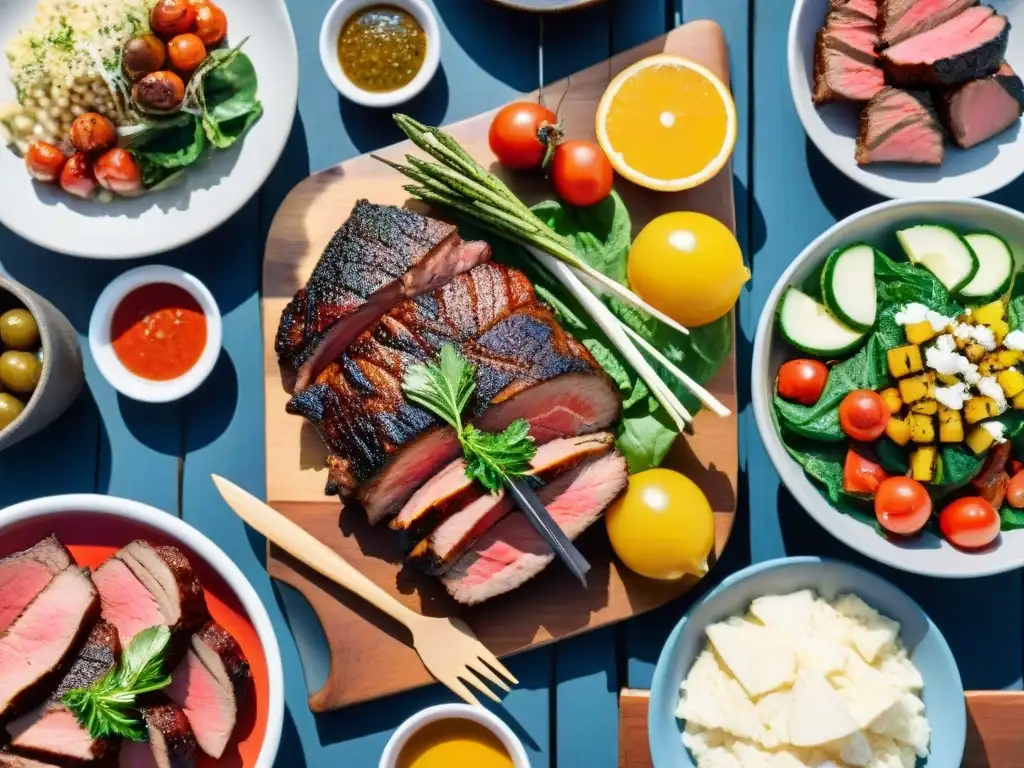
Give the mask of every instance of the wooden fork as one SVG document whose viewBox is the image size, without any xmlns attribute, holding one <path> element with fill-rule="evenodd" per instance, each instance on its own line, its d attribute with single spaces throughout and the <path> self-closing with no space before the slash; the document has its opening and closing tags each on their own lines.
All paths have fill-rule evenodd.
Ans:
<svg viewBox="0 0 1024 768">
<path fill-rule="evenodd" d="M 479 706 L 478 700 L 466 686 L 468 684 L 496 702 L 501 700 L 484 684 L 486 680 L 506 692 L 510 689 L 502 677 L 515 685 L 519 682 L 494 655 L 478 640 L 467 625 L 458 619 L 426 617 L 409 609 L 370 580 L 337 554 L 277 511 L 231 482 L 217 475 L 211 477 L 223 498 L 241 519 L 283 550 L 337 584 L 359 596 L 409 629 L 413 637 L 413 645 L 428 671 L 440 682 L 468 703 Z"/>
</svg>

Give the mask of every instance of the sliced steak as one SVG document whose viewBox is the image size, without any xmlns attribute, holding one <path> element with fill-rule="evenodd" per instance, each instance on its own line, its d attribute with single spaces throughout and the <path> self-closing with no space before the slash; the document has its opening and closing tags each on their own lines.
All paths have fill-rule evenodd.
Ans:
<svg viewBox="0 0 1024 768">
<path fill-rule="evenodd" d="M 62 766 L 56 763 L 46 762 L 32 758 L 4 751 L 0 751 L 0 768 L 62 768 Z"/>
<path fill-rule="evenodd" d="M 193 636 L 190 649 L 172 674 L 172 683 L 165 691 L 166 695 L 183 709 L 191 724 L 199 746 L 207 755 L 220 759 L 233 735 L 239 711 L 250 691 L 251 674 L 248 662 L 238 644 L 230 634 L 212 620 Z"/>
<path fill-rule="evenodd" d="M 523 514 L 510 514 L 488 530 L 466 555 L 460 558 L 442 578 L 447 590 L 458 602 L 473 605 L 515 589 L 544 570 L 556 556 Z M 601 516 L 602 512 L 627 485 L 627 467 L 624 459 L 619 453 L 612 453 L 586 462 L 558 477 L 538 493 L 554 520 L 570 539 L 575 539 Z"/>
<path fill-rule="evenodd" d="M 154 597 L 166 624 L 173 633 L 192 633 L 209 618 L 202 585 L 185 555 L 177 547 L 166 545 L 154 545 L 137 539 L 120 550 L 115 556 L 125 564 Z"/>
<path fill-rule="evenodd" d="M 490 257 L 490 246 L 481 242 L 462 242 L 454 226 L 393 206 L 382 206 L 359 200 L 347 221 L 332 238 L 305 287 L 299 291 L 283 312 L 275 344 L 279 358 L 297 370 L 296 390 L 305 388 L 327 363 L 337 358 L 358 335 L 403 300 L 435 289 Z"/>
<path fill-rule="evenodd" d="M 116 665 L 120 652 L 117 631 L 111 624 L 101 620 L 95 623 L 84 644 L 76 653 L 69 669 L 47 702 L 7 725 L 12 747 L 42 757 L 68 761 L 99 762 L 113 753 L 117 746 L 110 740 L 92 739 L 87 731 L 61 702 L 61 698 L 72 689 L 89 687 L 107 674 Z"/>
<path fill-rule="evenodd" d="M 879 0 L 831 0 L 829 7 L 830 13 L 841 13 L 853 17 L 870 21 L 874 23 L 879 11 Z"/>
<path fill-rule="evenodd" d="M 145 629 L 164 624 L 165 620 L 156 599 L 123 561 L 114 556 L 102 564 L 92 575 L 100 595 L 103 619 L 113 625 L 117 630 L 121 646 L 126 647 L 137 633 Z"/>
<path fill-rule="evenodd" d="M 438 547 L 449 554 L 460 541 L 473 537 L 465 546 L 471 545 L 490 524 L 500 518 L 500 511 L 506 507 L 502 490 L 495 494 L 486 493 L 465 474 L 465 461 L 460 458 L 451 463 L 419 489 L 390 523 L 391 528 L 401 533 L 407 550 L 416 545 L 416 560 L 429 553 L 438 555 Z M 557 439 L 540 446 L 531 462 L 532 475 L 545 481 L 586 458 L 608 452 L 615 439 L 609 432 Z"/>
<path fill-rule="evenodd" d="M 144 742 L 124 741 L 121 748 L 119 762 L 120 768 L 193 768 L 197 763 L 197 742 L 186 715 L 180 707 L 171 703 L 162 703 L 141 708 L 141 712 L 147 725 L 148 741 Z"/>
<path fill-rule="evenodd" d="M 1008 64 L 1004 63 L 995 75 L 966 83 L 940 93 L 937 98 L 938 113 L 943 124 L 957 145 L 963 148 L 970 148 L 1000 133 L 1015 123 L 1024 111 L 1024 84 Z"/>
<path fill-rule="evenodd" d="M 951 19 L 927 31 L 908 38 L 882 51 L 883 67 L 894 85 L 905 87 L 938 86 L 955 85 L 996 72 L 1003 61 L 1007 46 L 1010 26 L 1008 20 L 988 6 L 973 6 Z"/>
<path fill-rule="evenodd" d="M 889 46 L 913 36 L 927 31 L 954 18 L 968 8 L 977 4 L 978 0 L 881 0 L 878 13 L 878 30 L 882 46 Z"/>
<path fill-rule="evenodd" d="M 883 162 L 936 165 L 942 162 L 944 155 L 944 137 L 937 119 L 931 108 L 931 99 L 926 93 L 914 93 L 887 87 L 869 102 L 861 112 L 855 158 L 859 165 Z"/>
<path fill-rule="evenodd" d="M 72 556 L 55 535 L 51 535 L 28 549 L 18 552 L 0 560 L 0 633 L 6 630 L 39 593 L 49 584 L 54 577 L 72 564 Z"/>
<path fill-rule="evenodd" d="M 877 43 L 877 34 L 872 20 L 833 11 L 824 26 L 818 31 L 815 48 L 813 102 L 819 105 L 836 101 L 868 101 L 885 86 L 884 74 L 874 47 Z"/>
<path fill-rule="evenodd" d="M 88 571 L 71 566 L 56 576 L 0 638 L 0 718 L 14 713 L 33 696 L 35 686 L 43 686 L 59 673 L 61 665 L 88 632 L 99 613 L 99 598 Z"/>
</svg>

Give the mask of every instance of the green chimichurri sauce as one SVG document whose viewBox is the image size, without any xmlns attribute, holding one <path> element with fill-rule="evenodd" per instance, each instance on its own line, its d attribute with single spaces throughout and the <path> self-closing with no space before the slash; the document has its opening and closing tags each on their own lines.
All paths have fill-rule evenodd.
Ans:
<svg viewBox="0 0 1024 768">
<path fill-rule="evenodd" d="M 367 91 L 386 92 L 397 90 L 412 81 L 424 63 L 428 41 L 423 29 L 412 15 L 394 6 L 380 5 L 370 7 L 354 15 L 344 24 L 338 40 L 338 57 L 345 75 L 357 86 Z"/>
</svg>

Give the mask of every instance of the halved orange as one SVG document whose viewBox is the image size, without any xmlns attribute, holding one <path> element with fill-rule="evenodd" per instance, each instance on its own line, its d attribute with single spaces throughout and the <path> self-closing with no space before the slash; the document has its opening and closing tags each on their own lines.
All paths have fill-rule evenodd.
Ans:
<svg viewBox="0 0 1024 768">
<path fill-rule="evenodd" d="M 718 173 L 730 157 L 737 137 L 737 116 L 734 102 L 726 85 L 705 67 L 682 57 L 670 54 L 659 54 L 639 61 L 622 72 L 610 83 L 601 100 L 596 114 L 596 134 L 600 144 L 618 173 L 636 184 L 658 191 L 679 191 L 700 185 Z"/>
</svg>

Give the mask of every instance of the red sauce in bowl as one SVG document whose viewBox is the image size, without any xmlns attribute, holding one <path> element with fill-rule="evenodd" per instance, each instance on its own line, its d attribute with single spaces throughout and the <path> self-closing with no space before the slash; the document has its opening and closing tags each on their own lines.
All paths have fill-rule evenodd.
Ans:
<svg viewBox="0 0 1024 768">
<path fill-rule="evenodd" d="M 111 337 L 115 355 L 128 370 L 141 378 L 154 381 L 169 381 L 184 375 L 198 362 L 206 346 L 208 330 L 206 317 L 199 303 L 189 292 L 178 286 L 167 283 L 153 283 L 136 289 L 125 296 L 114 311 L 111 327 Z"/>
</svg>

